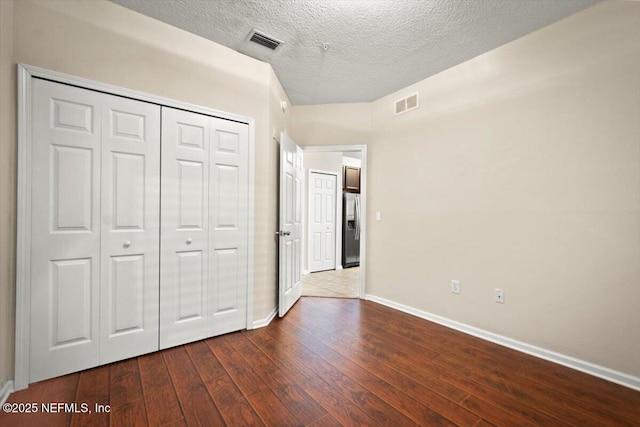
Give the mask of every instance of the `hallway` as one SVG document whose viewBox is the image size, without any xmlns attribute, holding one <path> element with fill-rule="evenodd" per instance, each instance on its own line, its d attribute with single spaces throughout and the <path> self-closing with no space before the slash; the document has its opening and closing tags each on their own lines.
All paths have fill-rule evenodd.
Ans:
<svg viewBox="0 0 640 427">
<path fill-rule="evenodd" d="M 313 273 L 302 276 L 302 296 L 330 297 L 349 298 L 358 298 L 360 281 L 359 267 L 353 267 L 341 270 L 331 270 Z"/>
</svg>

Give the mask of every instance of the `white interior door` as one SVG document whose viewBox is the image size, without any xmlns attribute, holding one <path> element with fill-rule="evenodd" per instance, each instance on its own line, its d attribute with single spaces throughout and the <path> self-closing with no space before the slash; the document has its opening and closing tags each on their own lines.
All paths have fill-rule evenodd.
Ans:
<svg viewBox="0 0 640 427">
<path fill-rule="evenodd" d="M 303 166 L 302 162 L 303 152 L 287 134 L 282 131 L 280 141 L 280 176 L 279 189 L 280 193 L 279 220 L 279 317 L 283 317 L 286 313 L 301 296 L 301 266 L 302 262 L 301 243 L 302 226 L 301 222 L 302 210 L 302 188 Z"/>
<path fill-rule="evenodd" d="M 105 107 L 102 112 L 102 163 L 101 197 L 102 203 L 101 254 L 100 337 L 100 365 L 141 354 L 158 350 L 159 296 L 159 225 L 160 201 L 160 106 L 110 95 L 101 95 L 105 100 Z"/>
<path fill-rule="evenodd" d="M 31 248 L 30 367 L 29 380 L 33 382 L 158 349 L 158 295 L 159 133 L 160 110 L 157 106 L 43 80 L 33 80 L 31 129 L 33 138 L 31 185 L 32 189 Z"/>
<path fill-rule="evenodd" d="M 309 271 L 313 272 L 336 269 L 336 193 L 337 179 L 336 175 L 314 172 L 310 172 L 309 197 Z"/>
<path fill-rule="evenodd" d="M 160 287 L 161 291 L 160 312 L 160 348 L 166 348 L 208 337 L 209 227 L 209 117 L 166 107 L 162 107 L 162 159 L 161 244 Z"/>
</svg>

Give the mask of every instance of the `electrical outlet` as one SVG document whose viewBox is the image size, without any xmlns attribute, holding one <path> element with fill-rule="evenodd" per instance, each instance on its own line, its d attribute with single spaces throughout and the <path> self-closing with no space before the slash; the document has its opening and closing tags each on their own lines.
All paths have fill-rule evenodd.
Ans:
<svg viewBox="0 0 640 427">
<path fill-rule="evenodd" d="M 504 304 L 505 300 L 505 294 L 504 290 L 495 288 L 495 302 Z"/>
<path fill-rule="evenodd" d="M 460 282 L 457 280 L 451 280 L 451 292 L 457 294 L 461 293 L 460 292 Z"/>
</svg>

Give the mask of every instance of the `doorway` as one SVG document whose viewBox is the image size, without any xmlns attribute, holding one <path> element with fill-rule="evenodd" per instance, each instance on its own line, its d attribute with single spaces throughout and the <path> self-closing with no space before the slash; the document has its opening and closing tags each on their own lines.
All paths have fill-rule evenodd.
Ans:
<svg viewBox="0 0 640 427">
<path fill-rule="evenodd" d="M 305 193 L 304 197 L 307 201 L 303 224 L 303 275 L 301 279 L 303 296 L 313 296 L 355 298 L 365 298 L 366 229 L 366 146 L 326 146 L 304 147 L 303 162 L 306 181 L 303 187 Z M 335 238 L 334 243 L 335 265 L 328 261 L 323 267 L 318 268 L 318 255 L 325 248 L 324 254 L 330 254 L 326 250 L 330 236 L 318 234 L 318 222 L 316 217 L 318 213 L 315 202 L 318 198 L 316 187 L 319 183 L 317 172 L 333 175 L 337 177 L 336 190 L 333 200 L 335 201 Z M 331 209 L 326 210 L 327 203 L 321 204 L 325 214 L 332 214 Z M 357 174 L 357 188 L 352 179 L 355 170 Z M 345 182 L 345 170 L 348 170 L 349 178 Z M 320 235 L 325 240 L 317 240 Z"/>
</svg>

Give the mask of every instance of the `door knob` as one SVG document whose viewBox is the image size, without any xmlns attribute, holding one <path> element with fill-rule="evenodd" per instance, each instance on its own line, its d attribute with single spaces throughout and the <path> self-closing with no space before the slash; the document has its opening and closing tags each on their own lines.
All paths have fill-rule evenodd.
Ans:
<svg viewBox="0 0 640 427">
<path fill-rule="evenodd" d="M 131 241 L 126 241 L 123 243 L 123 247 L 125 248 L 129 248 L 131 245 Z"/>
<path fill-rule="evenodd" d="M 189 245 L 193 242 L 193 239 L 192 238 L 189 238 L 186 240 L 186 244 Z"/>
</svg>

